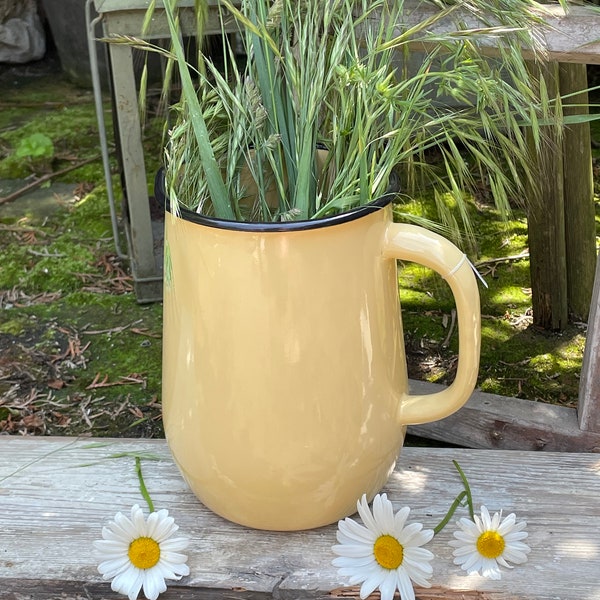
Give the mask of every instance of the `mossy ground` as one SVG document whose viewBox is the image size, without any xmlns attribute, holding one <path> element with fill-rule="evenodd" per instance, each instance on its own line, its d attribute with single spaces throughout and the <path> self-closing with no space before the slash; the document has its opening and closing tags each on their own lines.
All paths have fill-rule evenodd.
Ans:
<svg viewBox="0 0 600 600">
<path fill-rule="evenodd" d="M 136 303 L 127 266 L 115 256 L 106 188 L 99 159 L 62 176 L 57 180 L 74 186 L 71 201 L 57 203 L 50 215 L 42 216 L 34 208 L 11 214 L 0 205 L 0 431 L 7 433 L 118 436 L 161 436 L 160 406 L 162 305 Z M 585 324 L 575 324 L 559 334 L 540 331 L 532 327 L 529 264 L 527 257 L 484 263 L 478 267 L 490 287 L 480 287 L 482 306 L 482 350 L 479 386 L 486 392 L 575 406 L 585 340 Z M 5 78 L 0 116 L 0 180 L 45 175 L 100 153 L 92 94 L 68 83 L 59 72 L 42 73 L 13 85 Z M 410 376 L 446 383 L 452 378 L 456 364 L 457 337 L 452 322 L 452 296 L 443 280 L 423 267 L 407 264 L 400 269 L 400 289 Z M 517 209 L 512 220 L 504 223 L 486 202 L 473 203 L 471 215 L 477 235 L 468 255 L 476 263 L 520 254 L 527 249 L 527 224 L 523 213 Z M 39 131 L 52 139 L 55 154 L 40 160 L 16 160 L 14 151 L 21 139 Z M 147 128 L 148 172 L 152 174 L 160 155 L 160 126 Z M 432 210 L 426 200 L 398 210 Z M 594 139 L 600 142 L 600 130 L 595 127 Z"/>
<path fill-rule="evenodd" d="M 56 201 L 52 210 L 36 211 L 35 204 L 20 198 L 0 208 L 0 432 L 35 434 L 123 436 L 162 436 L 160 417 L 161 304 L 138 305 L 127 266 L 117 258 L 113 242 L 110 215 L 101 161 L 97 160 L 61 176 L 58 181 L 72 186 L 68 201 Z M 59 70 L 34 72 L 32 76 L 11 80 L 11 73 L 5 73 L 0 118 L 0 180 L 12 180 L 39 177 L 99 155 L 99 138 L 92 93 L 66 82 Z M 21 140 L 38 131 L 53 139 L 54 155 L 38 160 L 17 159 L 14 152 Z M 51 199 L 56 179 L 46 191 Z M 157 148 L 156 137 L 150 142 Z M 113 172 L 118 166 L 113 158 Z"/>
<path fill-rule="evenodd" d="M 484 392 L 576 407 L 586 330 L 585 323 L 572 323 L 562 332 L 549 332 L 534 327 L 532 315 L 526 220 L 521 211 L 515 210 L 512 221 L 504 223 L 491 207 L 474 207 L 471 216 L 477 234 L 476 247 L 466 251 L 488 286 L 479 285 L 482 314 L 482 344 L 478 386 Z M 452 318 L 454 305 L 450 289 L 440 276 L 422 266 L 407 264 L 400 271 L 400 294 L 406 342 L 410 357 L 409 372 L 414 377 L 440 383 L 450 383 L 456 368 L 457 337 Z M 501 257 L 514 257 L 502 262 Z"/>
</svg>

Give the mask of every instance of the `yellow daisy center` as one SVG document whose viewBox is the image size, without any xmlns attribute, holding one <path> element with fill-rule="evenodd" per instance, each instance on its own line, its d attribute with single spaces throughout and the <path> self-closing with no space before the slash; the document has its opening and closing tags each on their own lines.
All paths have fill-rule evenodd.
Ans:
<svg viewBox="0 0 600 600">
<path fill-rule="evenodd" d="M 503 536 L 496 531 L 486 531 L 478 537 L 476 546 L 479 553 L 484 557 L 490 559 L 495 559 L 503 553 L 506 544 Z"/>
<path fill-rule="evenodd" d="M 403 563 L 403 547 L 396 538 L 390 535 L 383 535 L 378 537 L 374 544 L 373 550 L 376 561 L 382 567 L 389 570 L 397 569 Z"/>
<path fill-rule="evenodd" d="M 139 569 L 148 569 L 154 567 L 158 562 L 160 558 L 160 549 L 159 545 L 154 539 L 147 537 L 141 537 L 132 541 L 129 546 L 128 552 L 128 556 L 132 564 Z"/>
</svg>

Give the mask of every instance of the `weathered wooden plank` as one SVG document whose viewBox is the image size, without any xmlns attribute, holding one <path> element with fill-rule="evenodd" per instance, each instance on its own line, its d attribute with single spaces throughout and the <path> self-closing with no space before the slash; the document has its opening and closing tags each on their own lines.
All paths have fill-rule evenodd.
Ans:
<svg viewBox="0 0 600 600">
<path fill-rule="evenodd" d="M 345 584 L 331 564 L 336 526 L 290 533 L 254 531 L 225 521 L 204 508 L 189 491 L 173 463 L 164 440 L 100 440 L 57 438 L 25 438 L 0 436 L 0 599 L 117 598 L 97 572 L 91 543 L 101 535 L 101 528 L 118 510 L 127 511 L 134 502 L 143 505 L 135 469 L 133 454 L 149 453 L 158 460 L 142 460 L 145 482 L 157 508 L 167 508 L 191 541 L 188 553 L 191 572 L 160 598 L 211 600 L 219 598 L 259 600 L 270 597 L 285 600 L 356 597 L 356 588 L 340 590 Z M 432 528 L 441 520 L 449 505 L 462 488 L 451 461 L 457 459 L 469 479 L 476 504 L 484 503 L 492 510 L 514 511 L 529 523 L 530 562 L 505 573 L 501 581 L 491 581 L 462 573 L 452 563 L 450 541 L 453 527 L 449 526 L 428 546 L 435 552 L 433 590 L 418 590 L 417 597 L 426 600 L 442 598 L 474 599 L 600 600 L 598 523 L 600 487 L 600 459 L 592 454 L 533 453 L 439 448 L 405 448 L 385 489 L 396 506 L 410 505 L 412 518 Z"/>
<path fill-rule="evenodd" d="M 589 123 L 566 125 L 563 137 L 564 216 L 566 251 L 567 281 L 567 293 L 569 313 L 571 318 L 587 321 L 589 314 L 593 290 L 596 261 L 596 231 L 593 181 L 591 133 Z M 589 103 L 587 69 L 586 65 L 562 63 L 559 67 L 560 93 L 565 97 L 563 104 L 564 115 L 589 114 L 588 103 Z"/>
<path fill-rule="evenodd" d="M 545 58 L 556 62 L 591 64 L 600 64 L 600 13 L 596 7 L 570 5 L 567 13 L 557 4 L 555 5 L 545 5 L 533 11 L 540 21 L 536 28 L 536 32 L 543 44 L 546 54 Z M 411 25 L 435 14 L 436 8 L 429 5 L 424 7 L 420 5 L 411 11 L 407 10 L 406 24 Z M 457 10 L 452 14 L 469 28 L 479 28 L 487 25 L 466 11 Z M 482 37 L 479 44 L 488 49 L 491 56 L 497 53 L 496 40 L 491 36 L 487 38 Z M 436 24 L 429 30 L 438 33 L 455 28 L 451 21 L 447 20 Z M 524 55 L 528 58 L 537 58 L 528 49 L 524 49 Z"/>
<path fill-rule="evenodd" d="M 548 51 L 550 59 L 560 62 L 569 63 L 600 64 L 600 12 L 597 7 L 578 5 L 572 3 L 567 14 L 558 4 L 545 6 L 539 11 L 545 24 L 541 29 Z"/>
<path fill-rule="evenodd" d="M 527 132 L 538 179 L 528 186 L 527 215 L 533 319 L 535 325 L 548 330 L 562 330 L 568 323 L 566 248 L 565 229 L 565 209 L 562 144 L 557 130 L 553 126 L 541 127 L 542 143 L 536 152 L 533 140 L 533 134 L 529 129 Z M 543 78 L 550 97 L 556 97 L 559 93 L 559 64 L 552 62 L 544 65 L 533 63 L 529 65 L 535 79 Z"/>
<path fill-rule="evenodd" d="M 538 33 L 544 39 L 549 58 L 556 61 L 589 64 L 600 64 L 600 12 L 591 6 L 571 6 L 567 14 L 559 5 L 547 5 L 536 11 L 542 21 L 538 27 Z M 139 35 L 143 15 L 149 4 L 149 0 L 95 0 L 94 4 L 97 13 L 108 15 L 115 25 L 110 28 L 129 35 Z M 407 9 L 407 24 L 413 24 L 433 14 L 436 8 L 419 6 L 412 10 L 410 3 L 406 1 Z M 153 24 L 153 35 L 163 34 L 167 31 L 161 11 L 157 11 Z M 218 32 L 218 24 L 214 21 L 216 0 L 209 0 L 209 31 Z M 456 12 L 468 26 L 481 27 L 481 22 L 471 18 L 466 18 L 466 13 Z M 180 6 L 186 8 L 194 5 L 194 0 L 179 0 Z M 494 52 L 495 39 L 489 38 L 490 51 Z M 441 31 L 445 25 L 440 24 L 432 31 Z"/>
<path fill-rule="evenodd" d="M 30 581 L 17 580 L 9 581 L 4 593 L 0 590 L 1 600 L 123 600 L 124 596 L 111 591 L 110 587 L 105 583 L 97 583 L 54 581 Z M 202 588 L 188 588 L 179 583 L 173 583 L 164 594 L 160 596 L 161 600 L 271 600 L 275 596 L 262 592 L 254 592 L 242 589 L 234 589 L 227 592 L 218 589 Z M 470 590 L 453 590 L 440 586 L 429 588 L 416 588 L 416 600 L 506 600 L 511 597 L 503 593 L 493 592 L 482 592 Z M 316 592 L 306 597 L 312 600 L 359 600 L 359 586 L 333 589 L 329 592 Z M 379 598 L 379 594 L 375 593 L 368 598 L 375 600 Z M 298 595 L 295 600 L 302 600 L 304 596 Z M 7 591 L 18 588 L 19 592 Z"/>
<path fill-rule="evenodd" d="M 596 453 L 600 452 L 600 432 L 580 430 L 576 409 L 534 401 L 483 393 L 476 390 L 468 401 L 459 411 L 442 420 L 409 428 L 409 433 L 425 438 L 472 448 L 556 452 L 585 452 Z M 416 393 L 429 393 L 440 390 L 442 386 L 425 382 L 411 381 L 411 389 Z"/>
<path fill-rule="evenodd" d="M 580 429 L 600 434 L 600 260 L 597 260 L 595 278 L 584 353 L 579 391 L 578 415 Z"/>
<path fill-rule="evenodd" d="M 159 271 L 155 262 L 153 237 L 148 199 L 141 130 L 138 107 L 132 48 L 126 45 L 109 44 L 109 49 L 112 66 L 112 85 L 116 106 L 117 125 L 120 136 L 120 152 L 124 182 L 127 199 L 127 217 L 131 225 L 131 267 L 135 278 L 145 279 L 160 276 Z"/>
</svg>

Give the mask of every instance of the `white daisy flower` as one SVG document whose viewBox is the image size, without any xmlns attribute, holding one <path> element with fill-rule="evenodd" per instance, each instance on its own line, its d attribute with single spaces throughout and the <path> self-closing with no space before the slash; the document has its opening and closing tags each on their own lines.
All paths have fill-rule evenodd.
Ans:
<svg viewBox="0 0 600 600">
<path fill-rule="evenodd" d="M 481 505 L 481 516 L 474 515 L 474 521 L 462 517 L 457 523 L 459 529 L 453 534 L 456 539 L 449 542 L 454 548 L 454 563 L 458 565 L 469 574 L 480 574 L 485 577 L 496 580 L 501 579 L 500 565 L 505 567 L 512 568 L 508 561 L 517 564 L 525 563 L 530 549 L 522 540 L 528 537 L 528 533 L 524 530 L 526 526 L 525 520 L 517 523 L 514 512 L 502 519 L 502 512 L 496 513 L 491 517 L 486 507 Z"/>
<path fill-rule="evenodd" d="M 180 552 L 185 549 L 190 541 L 186 538 L 171 538 L 178 528 L 166 509 L 151 513 L 146 521 L 139 505 L 134 505 L 131 510 L 131 519 L 119 512 L 111 523 L 102 529 L 102 540 L 95 541 L 94 545 L 102 560 L 97 568 L 105 580 L 112 579 L 111 587 L 113 591 L 126 595 L 132 600 L 136 600 L 141 589 L 148 600 L 156 600 L 167 588 L 165 579 L 178 580 L 189 573 L 189 568 L 185 563 L 188 557 Z"/>
<path fill-rule="evenodd" d="M 351 585 L 361 583 L 360 598 L 364 600 L 378 587 L 381 593 L 381 600 L 392 600 L 397 588 L 402 600 L 415 600 L 413 582 L 422 587 L 430 587 L 429 579 L 433 570 L 429 563 L 434 557 L 430 551 L 420 547 L 430 541 L 433 536 L 433 530 L 423 530 L 423 525 L 419 523 L 405 524 L 411 510 L 406 506 L 394 514 L 392 503 L 388 500 L 386 494 L 378 495 L 373 499 L 373 510 L 371 514 L 365 494 L 357 504 L 358 511 L 364 526 L 349 518 L 339 521 L 337 535 L 338 544 L 332 547 L 333 552 L 339 556 L 332 561 L 341 576 L 349 576 Z"/>
</svg>

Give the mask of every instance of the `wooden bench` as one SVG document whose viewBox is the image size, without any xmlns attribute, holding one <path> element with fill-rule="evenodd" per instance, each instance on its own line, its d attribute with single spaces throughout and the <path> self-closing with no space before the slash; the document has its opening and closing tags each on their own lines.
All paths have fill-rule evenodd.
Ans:
<svg viewBox="0 0 600 600">
<path fill-rule="evenodd" d="M 156 509 L 167 508 L 191 543 L 188 552 L 191 575 L 171 585 L 161 599 L 254 600 L 273 598 L 284 600 L 358 598 L 358 588 L 348 588 L 331 563 L 336 526 L 291 533 L 254 531 L 228 522 L 208 511 L 190 492 L 171 459 L 165 440 L 89 439 L 0 436 L 0 600 L 80 600 L 120 598 L 98 574 L 91 544 L 101 537 L 101 529 L 119 510 L 127 513 L 136 502 L 147 512 L 135 470 L 135 455 L 143 456 L 142 467 L 145 482 Z M 405 447 L 385 491 L 397 507 L 411 506 L 411 518 L 434 528 L 463 487 L 451 460 L 457 460 L 470 481 L 476 507 L 483 502 L 491 510 L 503 509 L 528 522 L 529 563 L 504 572 L 500 582 L 467 575 L 453 565 L 448 541 L 452 538 L 453 521 L 428 546 L 435 554 L 433 588 L 415 590 L 418 600 L 449 598 L 468 600 L 520 599 L 553 600 L 600 600 L 600 457 L 593 454 L 571 454 Z M 460 508 L 455 516 L 466 516 L 466 509 Z"/>
</svg>

